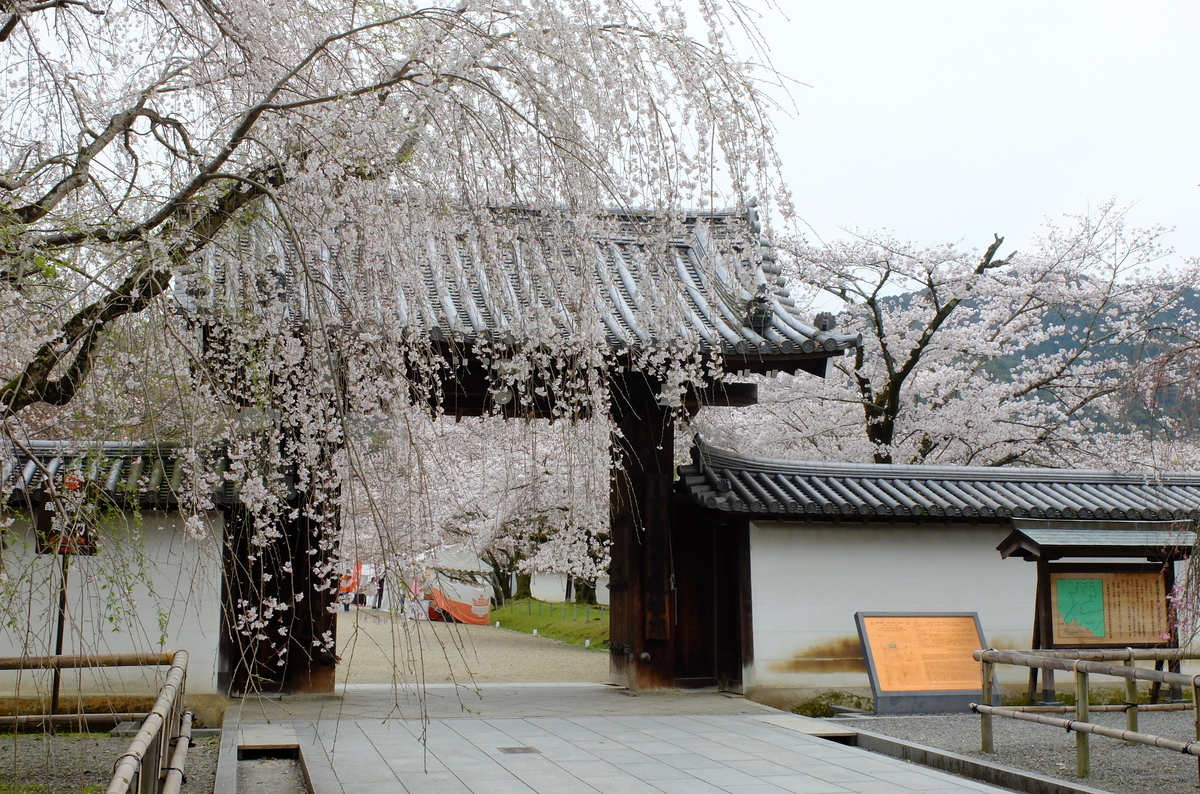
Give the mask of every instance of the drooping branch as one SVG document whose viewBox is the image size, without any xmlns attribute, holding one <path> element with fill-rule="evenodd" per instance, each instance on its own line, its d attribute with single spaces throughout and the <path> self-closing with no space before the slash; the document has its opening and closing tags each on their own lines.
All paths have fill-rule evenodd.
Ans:
<svg viewBox="0 0 1200 794">
<path fill-rule="evenodd" d="M 149 98 L 149 93 L 143 93 L 133 106 L 111 117 L 107 126 L 95 139 L 80 149 L 74 160 L 70 173 L 57 183 L 38 200 L 9 211 L 16 222 L 24 224 L 32 223 L 45 217 L 66 197 L 87 183 L 91 164 L 95 157 L 123 132 L 127 131 L 140 114 Z"/>
<path fill-rule="evenodd" d="M 64 405 L 72 399 L 91 371 L 103 332 L 112 323 L 120 318 L 140 312 L 168 288 L 175 268 L 210 243 L 222 228 L 250 203 L 267 194 L 267 187 L 278 188 L 285 180 L 282 168 L 272 166 L 258 175 L 263 185 L 257 186 L 252 180 L 238 180 L 221 194 L 212 207 L 185 229 L 171 228 L 164 230 L 162 237 L 178 239 L 161 254 L 152 254 L 148 242 L 143 248 L 140 263 L 118 287 L 80 310 L 64 323 L 56 336 L 42 344 L 20 373 L 0 388 L 0 417 L 8 417 L 35 403 Z M 65 367 L 60 376 L 54 377 L 55 372 Z"/>
<path fill-rule="evenodd" d="M 0 43 L 5 42 L 11 35 L 24 15 L 56 8 L 65 9 L 73 6 L 81 8 L 90 13 L 97 16 L 104 16 L 104 10 L 96 8 L 81 0 L 50 0 L 46 2 L 34 3 L 22 8 L 20 2 L 5 3 L 9 16 L 0 28 Z"/>
<path fill-rule="evenodd" d="M 90 242 L 108 244 L 136 242 L 168 222 L 193 201 L 198 193 L 224 168 L 244 142 L 252 138 L 255 129 L 268 113 L 286 113 L 304 108 L 371 96 L 422 77 L 417 69 L 423 62 L 424 53 L 413 55 L 384 78 L 315 97 L 285 102 L 277 100 L 299 73 L 335 43 L 370 30 L 418 18 L 438 18 L 450 28 L 462 11 L 431 9 L 372 22 L 329 36 L 314 46 L 300 62 L 276 81 L 259 101 L 244 112 L 218 151 L 199 167 L 193 177 L 144 219 L 123 229 L 97 227 L 50 234 L 35 240 L 29 248 L 46 251 Z M 157 128 L 164 126 L 175 130 L 184 142 L 186 158 L 159 138 L 166 149 L 181 159 L 193 159 L 197 154 L 183 125 L 146 107 L 151 91 L 147 88 L 136 105 L 113 117 L 105 130 L 77 153 L 71 172 L 39 199 L 10 212 L 17 222 L 27 224 L 42 219 L 67 196 L 87 183 L 91 161 L 140 117 L 148 117 L 157 136 Z M 12 257 L 15 253 L 0 248 L 0 258 Z M 0 278 L 9 275 L 0 270 Z"/>
</svg>

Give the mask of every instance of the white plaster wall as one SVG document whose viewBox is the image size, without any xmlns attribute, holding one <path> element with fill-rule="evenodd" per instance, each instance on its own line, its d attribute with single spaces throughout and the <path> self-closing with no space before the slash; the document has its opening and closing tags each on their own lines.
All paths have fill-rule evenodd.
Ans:
<svg viewBox="0 0 1200 794">
<path fill-rule="evenodd" d="M 611 604 L 611 595 L 609 587 L 610 580 L 608 576 L 598 576 L 596 579 L 596 600 L 598 604 L 607 606 Z"/>
<path fill-rule="evenodd" d="M 219 513 L 209 514 L 206 537 L 189 538 L 177 513 L 147 512 L 140 516 L 140 526 L 128 516 L 111 523 L 95 557 L 71 556 L 68 577 L 68 603 L 63 652 L 67 654 L 97 654 L 185 650 L 189 652 L 187 691 L 194 694 L 215 693 L 220 621 L 220 573 L 219 540 L 223 531 Z M 4 624 L 0 629 L 0 656 L 42 655 L 54 653 L 59 585 L 58 556 L 37 554 L 28 523 L 16 522 L 12 540 L 3 551 L 7 605 L 3 611 Z M 102 671 L 64 671 L 62 689 L 64 699 L 72 694 L 125 696 L 157 693 L 167 670 L 163 668 L 109 668 Z M 0 694 L 32 697 L 49 691 L 50 675 L 44 672 L 0 672 Z"/>
<path fill-rule="evenodd" d="M 829 655 L 827 649 L 847 642 L 857 650 L 855 611 L 913 611 L 978 612 L 986 640 L 991 647 L 1028 648 L 1031 642 L 1036 578 L 1035 564 L 1016 559 L 1001 560 L 996 547 L 1010 531 L 1004 528 L 942 525 L 905 528 L 834 525 L 766 523 L 750 527 L 754 659 L 752 687 L 761 688 L 865 688 L 870 685 L 865 672 L 818 670 L 819 665 L 796 663 L 799 658 Z M 1016 683 L 1027 679 L 1026 669 L 1004 668 L 1000 674 L 1003 682 Z"/>
<path fill-rule="evenodd" d="M 532 598 L 544 601 L 561 602 L 566 600 L 567 575 L 563 573 L 545 572 L 532 572 L 530 583 L 530 593 Z"/>
</svg>

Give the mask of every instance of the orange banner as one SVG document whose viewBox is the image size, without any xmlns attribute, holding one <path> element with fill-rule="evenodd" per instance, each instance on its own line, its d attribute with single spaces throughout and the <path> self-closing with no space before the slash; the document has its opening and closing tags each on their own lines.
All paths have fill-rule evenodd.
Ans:
<svg viewBox="0 0 1200 794">
<path fill-rule="evenodd" d="M 459 622 L 467 624 L 480 625 L 487 625 L 490 621 L 490 599 L 484 587 L 478 587 L 479 593 L 469 594 L 468 588 L 459 585 L 458 589 L 467 591 L 463 594 L 471 598 L 471 603 L 453 600 L 443 593 L 440 588 L 434 588 L 431 609 L 431 618 L 435 608 Z"/>
</svg>

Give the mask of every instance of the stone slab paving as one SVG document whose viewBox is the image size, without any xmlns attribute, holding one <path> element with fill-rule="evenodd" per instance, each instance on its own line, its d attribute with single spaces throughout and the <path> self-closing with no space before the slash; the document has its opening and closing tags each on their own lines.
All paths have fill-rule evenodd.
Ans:
<svg viewBox="0 0 1200 794">
<path fill-rule="evenodd" d="M 315 794 L 361 794 L 383 792 L 418 794 L 597 794 L 764 794 L 775 791 L 796 794 L 907 794 L 913 792 L 998 792 L 1003 790 L 821 739 L 822 723 L 777 711 L 743 699 L 712 693 L 646 693 L 635 695 L 601 685 L 493 685 L 475 687 L 429 686 L 421 697 L 376 685 L 348 686 L 340 697 L 244 700 L 238 713 L 240 745 L 276 745 L 294 736 Z"/>
</svg>

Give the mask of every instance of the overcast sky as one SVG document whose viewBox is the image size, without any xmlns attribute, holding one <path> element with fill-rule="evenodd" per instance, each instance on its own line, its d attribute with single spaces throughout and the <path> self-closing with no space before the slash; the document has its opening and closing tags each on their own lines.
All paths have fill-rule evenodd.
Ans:
<svg viewBox="0 0 1200 794">
<path fill-rule="evenodd" d="M 844 236 L 842 229 L 887 229 L 916 242 L 960 241 L 972 247 L 985 247 L 994 231 L 1019 247 L 1046 218 L 1080 213 L 1112 197 L 1134 205 L 1129 216 L 1135 225 L 1160 224 L 1177 227 L 1169 239 L 1180 255 L 1200 255 L 1200 108 L 1195 91 L 1200 82 L 1200 2 L 971 2 L 862 1 L 784 2 L 760 21 L 776 68 L 804 84 L 790 87 L 793 118 L 777 113 L 778 143 L 800 216 L 823 238 Z"/>
</svg>

